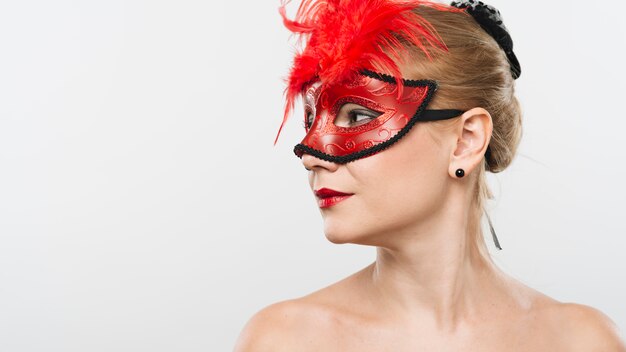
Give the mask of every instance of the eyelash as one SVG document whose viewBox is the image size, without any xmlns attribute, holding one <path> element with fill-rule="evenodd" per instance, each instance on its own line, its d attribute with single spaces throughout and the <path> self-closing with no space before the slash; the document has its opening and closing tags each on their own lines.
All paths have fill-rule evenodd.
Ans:
<svg viewBox="0 0 626 352">
<path fill-rule="evenodd" d="M 355 109 L 348 112 L 348 116 L 350 117 L 351 121 L 357 123 L 362 121 L 356 121 L 356 116 L 365 116 L 370 119 L 373 119 L 377 117 L 367 113 L 359 109 Z"/>
</svg>

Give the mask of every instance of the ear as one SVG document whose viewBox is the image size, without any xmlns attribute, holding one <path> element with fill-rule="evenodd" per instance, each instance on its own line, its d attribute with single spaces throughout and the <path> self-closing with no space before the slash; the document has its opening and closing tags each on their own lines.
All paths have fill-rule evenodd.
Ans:
<svg viewBox="0 0 626 352">
<path fill-rule="evenodd" d="M 484 157 L 491 138 L 493 127 L 492 118 L 488 111 L 480 107 L 476 107 L 467 111 L 460 117 L 461 121 L 456 132 L 457 141 L 456 147 L 451 155 L 450 160 L 449 173 L 453 178 L 457 178 L 455 174 L 457 169 L 463 169 L 466 175 L 471 173 L 481 161 Z"/>
</svg>

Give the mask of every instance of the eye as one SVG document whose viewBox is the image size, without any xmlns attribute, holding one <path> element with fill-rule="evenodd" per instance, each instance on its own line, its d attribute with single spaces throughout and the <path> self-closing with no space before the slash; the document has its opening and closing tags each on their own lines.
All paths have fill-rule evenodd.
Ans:
<svg viewBox="0 0 626 352">
<path fill-rule="evenodd" d="M 368 123 L 378 117 L 383 113 L 369 109 L 357 104 L 351 103 L 347 103 L 342 106 L 337 115 L 334 121 L 334 125 L 341 127 L 350 127 L 359 126 Z"/>
</svg>

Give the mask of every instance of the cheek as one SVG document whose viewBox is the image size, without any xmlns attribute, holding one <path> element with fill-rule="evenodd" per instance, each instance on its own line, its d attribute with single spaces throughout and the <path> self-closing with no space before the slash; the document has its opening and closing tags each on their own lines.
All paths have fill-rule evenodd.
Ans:
<svg viewBox="0 0 626 352">
<path fill-rule="evenodd" d="M 447 162 L 440 146 L 414 126 L 412 131 L 391 147 L 369 158 L 363 159 L 364 163 L 358 175 L 364 175 L 362 188 L 365 199 L 366 210 L 375 222 L 387 224 L 405 225 L 410 222 L 417 221 L 429 215 L 440 206 L 444 198 L 445 189 L 447 182 Z"/>
<path fill-rule="evenodd" d="M 343 243 L 349 242 L 376 245 L 384 243 L 387 233 L 404 229 L 422 221 L 442 206 L 445 196 L 447 184 L 447 158 L 444 151 L 426 135 L 415 131 L 415 125 L 413 130 L 389 148 L 372 156 L 347 164 L 347 169 L 354 184 L 355 197 L 343 206 L 323 214 L 324 218 L 325 233 L 330 242 Z"/>
</svg>

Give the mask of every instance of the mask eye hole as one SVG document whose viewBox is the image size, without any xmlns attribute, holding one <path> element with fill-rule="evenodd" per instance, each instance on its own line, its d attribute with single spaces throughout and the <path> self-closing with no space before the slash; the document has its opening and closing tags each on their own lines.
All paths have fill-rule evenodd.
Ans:
<svg viewBox="0 0 626 352">
<path fill-rule="evenodd" d="M 305 117 L 304 121 L 303 126 L 307 132 L 311 127 L 315 116 L 314 116 L 313 112 L 307 109 L 306 111 L 305 109 Z"/>
<path fill-rule="evenodd" d="M 352 103 L 344 103 L 341 107 L 337 113 L 336 118 L 335 116 L 334 124 L 339 127 L 354 127 L 363 125 L 368 123 L 374 120 L 379 117 L 383 113 L 362 106 L 358 104 Z"/>
<path fill-rule="evenodd" d="M 305 95 L 302 96 L 303 100 L 304 112 L 303 128 L 307 131 L 311 128 L 315 118 L 315 101 L 314 96 L 315 90 L 312 88 L 310 88 Z"/>
</svg>

